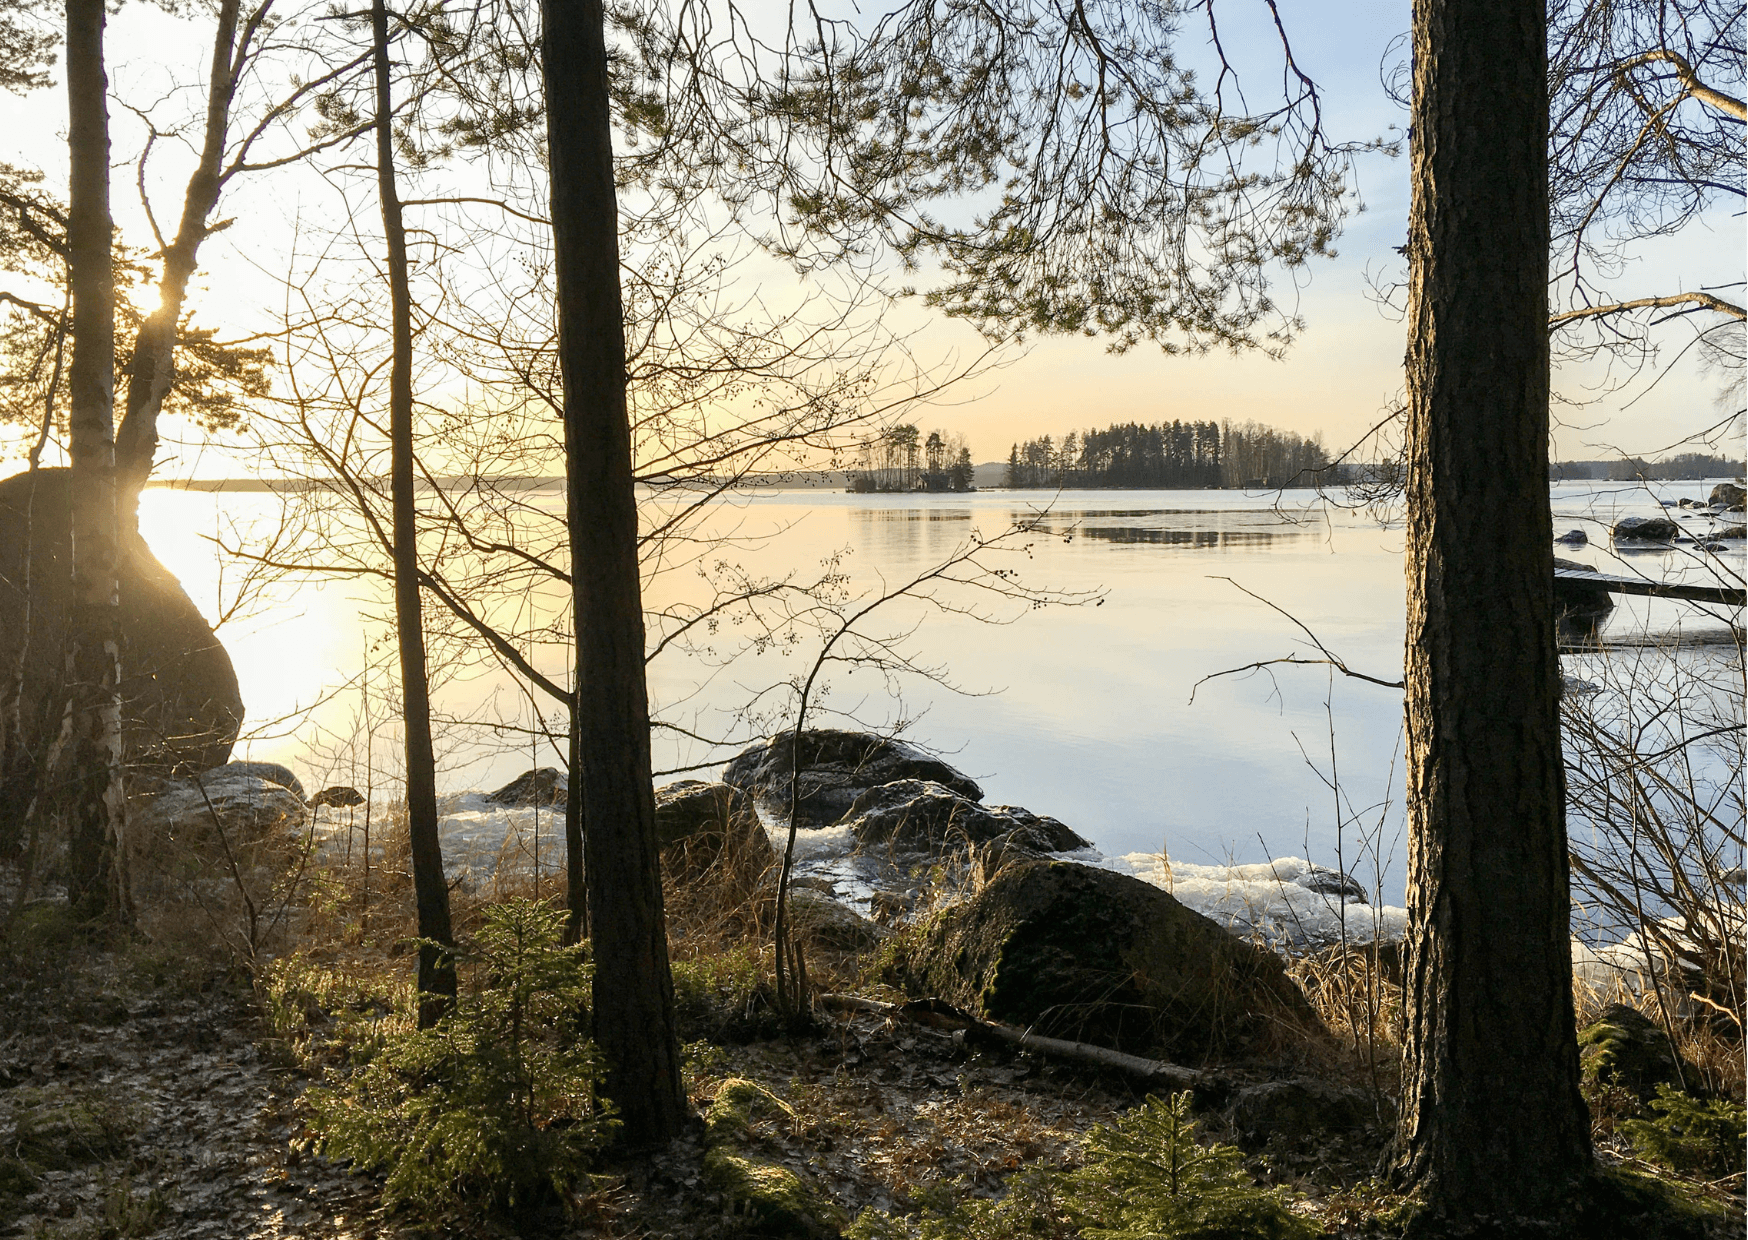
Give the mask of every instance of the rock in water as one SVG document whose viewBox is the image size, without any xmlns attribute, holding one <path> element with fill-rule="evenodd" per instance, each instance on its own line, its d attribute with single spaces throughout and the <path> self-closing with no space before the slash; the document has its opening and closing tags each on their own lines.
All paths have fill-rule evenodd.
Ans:
<svg viewBox="0 0 1748 1240">
<path fill-rule="evenodd" d="M 1065 851 L 1088 846 L 1088 842 L 1055 818 L 1037 816 L 1019 807 L 985 807 L 940 783 L 907 778 L 869 789 L 856 798 L 842 821 L 862 845 L 883 845 L 902 852 L 932 852 L 954 844 L 986 844 L 999 841 L 1039 853 Z"/>
<path fill-rule="evenodd" d="M 1655 541 L 1669 541 L 1679 536 L 1681 532 L 1676 522 L 1664 517 L 1626 517 L 1616 522 L 1611 532 L 1616 540 Z"/>
<path fill-rule="evenodd" d="M 133 530 L 123 534 L 119 557 L 122 694 L 128 763 L 134 770 L 166 776 L 210 769 L 227 761 L 245 712 L 230 658 L 193 602 Z M 29 760 L 41 760 L 64 708 L 62 652 L 71 600 L 69 470 L 41 469 L 33 477 L 28 472 L 0 481 L 0 667 L 12 667 L 26 645 L 22 740 Z M 30 581 L 28 624 L 22 583 Z"/>
<path fill-rule="evenodd" d="M 909 744 L 865 733 L 819 728 L 801 733 L 798 826 L 817 827 L 838 822 L 865 790 L 900 780 L 930 780 L 973 800 L 982 800 L 982 791 L 976 783 L 958 771 Z M 793 760 L 793 732 L 785 732 L 748 748 L 726 765 L 722 780 L 753 795 L 764 812 L 786 822 Z"/>
<path fill-rule="evenodd" d="M 1748 498 L 1748 491 L 1741 485 L 1733 483 L 1722 483 L 1715 486 L 1710 494 L 1708 502 L 1710 506 L 1730 511 L 1742 511 Z"/>
<path fill-rule="evenodd" d="M 362 805 L 366 798 L 353 787 L 341 785 L 326 787 L 309 799 L 308 804 L 313 808 L 317 807 L 348 808 Z"/>
<path fill-rule="evenodd" d="M 726 849 L 759 871 L 769 868 L 777 858 L 748 794 L 723 783 L 708 783 L 697 780 L 683 780 L 655 789 L 655 817 L 658 841 L 667 861 L 684 863 L 685 868 L 692 871 L 713 863 Z"/>
<path fill-rule="evenodd" d="M 1566 580 L 1555 577 L 1554 588 L 1556 624 L 1560 639 L 1567 644 L 1587 644 L 1595 641 L 1601 625 L 1615 607 L 1612 594 L 1605 588 L 1596 584 Z M 1597 572 L 1593 566 L 1580 562 L 1554 557 L 1555 568 L 1572 571 Z"/>
<path fill-rule="evenodd" d="M 1366 888 L 1354 878 L 1337 870 L 1311 865 L 1295 881 L 1298 886 L 1319 894 L 1338 896 L 1344 903 L 1350 901 L 1361 904 L 1368 903 Z"/>
<path fill-rule="evenodd" d="M 1005 869 L 972 899 L 946 910 L 918 929 L 913 940 L 894 954 L 893 973 L 913 996 L 938 996 L 986 1017 L 1030 1028 L 1038 1033 L 1171 1058 L 1198 1057 L 1217 1052 L 1262 1052 L 1323 1027 L 1274 954 L 1236 937 L 1158 888 L 1134 877 L 1069 862 L 1036 861 Z"/>
<path fill-rule="evenodd" d="M 510 807 L 528 807 L 561 804 L 566 800 L 568 791 L 564 779 L 556 768 L 531 769 L 496 791 L 487 794 L 485 799 L 493 803 Z"/>
<path fill-rule="evenodd" d="M 1573 529 L 1555 538 L 1555 542 L 1566 545 L 1580 546 L 1588 544 L 1588 537 L 1583 529 Z"/>
</svg>

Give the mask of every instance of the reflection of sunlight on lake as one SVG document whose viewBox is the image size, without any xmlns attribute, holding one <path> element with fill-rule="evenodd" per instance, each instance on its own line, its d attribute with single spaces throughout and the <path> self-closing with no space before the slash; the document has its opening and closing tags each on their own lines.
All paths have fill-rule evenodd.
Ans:
<svg viewBox="0 0 1748 1240">
<path fill-rule="evenodd" d="M 998 599 L 988 605 L 999 625 L 899 604 L 876 614 L 872 628 L 899 633 L 923 619 L 912 645 L 970 697 L 915 678 L 901 685 L 902 705 L 879 674 L 834 668 L 824 706 L 876 726 L 909 717 L 908 738 L 936 749 L 984 785 L 989 799 L 1056 816 L 1112 854 L 1167 848 L 1189 863 L 1297 855 L 1332 861 L 1336 843 L 1329 772 L 1332 735 L 1344 793 L 1362 820 L 1384 824 L 1383 847 L 1397 854 L 1384 886 L 1393 900 L 1401 895 L 1399 694 L 1310 667 L 1282 667 L 1196 684 L 1210 674 L 1281 656 L 1314 654 L 1290 621 L 1234 588 L 1237 583 L 1296 615 L 1352 667 L 1390 680 L 1400 673 L 1404 612 L 1401 534 L 1348 512 L 1301 512 L 1306 493 L 1289 493 L 1280 511 L 1267 498 L 1226 491 L 1064 493 L 988 491 L 969 496 L 859 496 L 815 491 L 759 493 L 712 518 L 718 531 L 735 530 L 740 542 L 705 558 L 733 562 L 752 574 L 816 576 L 837 552 L 855 590 L 902 580 L 950 554 L 975 528 L 987 537 L 1051 504 L 1041 528 L 991 558 L 1032 585 L 1103 593 L 1103 605 L 1037 609 Z M 312 719 L 250 741 L 248 755 L 302 767 L 363 759 L 353 733 L 373 738 L 379 764 L 394 767 L 392 715 L 350 690 L 320 701 L 359 673 L 373 642 L 378 665 L 393 664 L 380 619 L 389 613 L 386 583 L 355 579 L 280 581 L 222 625 L 253 726 L 315 706 Z M 261 493 L 212 494 L 153 489 L 141 501 L 145 536 L 209 618 L 235 602 L 244 569 L 233 559 L 219 572 L 211 538 L 256 545 L 281 517 L 280 497 Z M 728 624 L 709 640 L 716 660 L 670 649 L 650 665 L 651 702 L 662 717 L 703 735 L 726 735 L 749 697 L 799 670 L 800 656 L 768 650 L 716 667 L 748 634 Z M 462 644 L 434 651 L 432 670 L 438 715 L 526 727 L 532 714 L 526 691 Z M 534 764 L 558 765 L 558 754 L 518 733 L 459 741 L 452 727 L 439 778 L 444 790 L 497 786 Z M 1555 488 L 1556 530 L 1655 506 L 1645 497 L 1568 484 Z M 705 598 L 695 563 L 653 579 L 645 602 L 653 609 Z M 1608 631 L 1695 620 L 1670 600 L 1627 599 Z M 732 756 L 662 730 L 654 738 L 656 766 L 675 770 Z M 1610 572 L 1626 572 L 1593 522 L 1595 545 L 1570 554 Z M 1631 561 L 1650 575 L 1689 572 L 1681 551 Z M 564 605 L 558 584 L 514 604 L 538 612 Z M 543 672 L 568 684 L 562 650 L 550 647 L 536 661 Z M 1709 484 L 1666 484 L 1661 495 L 1705 497 Z M 561 494 L 529 497 L 554 513 Z M 1353 869 L 1352 827 L 1342 841 Z"/>
</svg>

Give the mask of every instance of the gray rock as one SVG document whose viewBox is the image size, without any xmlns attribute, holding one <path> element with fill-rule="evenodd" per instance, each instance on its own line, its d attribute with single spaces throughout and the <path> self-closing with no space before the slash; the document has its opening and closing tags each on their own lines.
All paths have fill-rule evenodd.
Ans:
<svg viewBox="0 0 1748 1240">
<path fill-rule="evenodd" d="M 731 843 L 736 856 L 763 871 L 777 859 L 749 795 L 726 784 L 684 779 L 654 790 L 657 836 L 665 855 L 672 863 L 683 859 L 688 869 L 702 868 L 716 861 Z"/>
<path fill-rule="evenodd" d="M 252 776 L 291 790 L 302 801 L 306 800 L 305 791 L 300 781 L 290 769 L 280 764 L 263 762 L 235 761 L 202 772 L 198 778 L 203 785 L 238 776 Z"/>
<path fill-rule="evenodd" d="M 250 842 L 301 829 L 305 820 L 305 806 L 301 795 L 278 782 L 221 767 L 196 781 L 177 781 L 132 813 L 132 827 L 144 838 L 170 840 L 215 838 L 220 828 L 229 842 Z"/>
<path fill-rule="evenodd" d="M 1555 611 L 1557 631 L 1561 641 L 1567 644 L 1590 644 L 1596 640 L 1600 626 L 1613 611 L 1615 604 L 1612 594 L 1601 585 L 1560 579 L 1556 577 L 1554 584 Z M 1554 557 L 1555 568 L 1573 571 L 1597 572 L 1593 566 L 1580 562 Z"/>
<path fill-rule="evenodd" d="M 1726 540 L 1735 539 L 1739 540 L 1748 537 L 1748 528 L 1741 524 L 1737 524 L 1724 527 L 1717 531 L 1713 537 Z"/>
<path fill-rule="evenodd" d="M 1611 534 L 1617 540 L 1652 541 L 1667 542 L 1679 536 L 1681 531 L 1675 522 L 1663 517 L 1625 517 L 1615 523 Z"/>
<path fill-rule="evenodd" d="M 324 788 L 307 802 L 312 808 L 324 806 L 338 808 L 348 808 L 363 804 L 366 798 L 353 787 L 340 785 Z"/>
<path fill-rule="evenodd" d="M 856 798 L 842 821 L 863 846 L 881 845 L 902 852 L 932 852 L 958 844 L 989 844 L 997 841 L 1039 853 L 1065 851 L 1088 846 L 1086 841 L 1055 818 L 1037 816 L 1019 807 L 986 807 L 940 783 L 908 778 L 869 789 Z"/>
<path fill-rule="evenodd" d="M 1129 876 L 1065 861 L 1036 861 L 1005 868 L 973 897 L 931 918 L 894 953 L 889 975 L 915 997 L 938 997 L 979 1015 L 1058 1036 L 1174 1059 L 1228 1051 L 1264 1053 L 1322 1030 L 1321 1023 L 1273 953 L 1236 937 L 1151 884 Z"/>
<path fill-rule="evenodd" d="M 1573 529 L 1557 537 L 1554 541 L 1563 545 L 1580 546 L 1588 544 L 1588 537 L 1583 529 Z"/>
<path fill-rule="evenodd" d="M 1345 902 L 1368 904 L 1366 889 L 1355 879 L 1337 870 L 1312 865 L 1295 880 L 1296 885 L 1319 894 L 1339 896 Z"/>
<path fill-rule="evenodd" d="M 797 930 L 827 946 L 846 951 L 863 951 L 878 945 L 890 935 L 888 929 L 864 917 L 825 893 L 813 889 L 792 887 L 789 893 L 789 911 Z"/>
<path fill-rule="evenodd" d="M 133 773 L 157 777 L 183 776 L 220 765 L 228 759 L 245 712 L 229 655 L 175 577 L 159 562 L 135 531 L 123 532 L 118 559 L 125 759 Z M 29 641 L 21 712 L 26 753 L 46 754 L 58 727 L 65 701 L 59 690 L 64 674 L 61 658 L 71 603 L 69 477 L 67 469 L 53 468 L 0 480 L 0 593 L 0 667 L 14 667 L 24 638 Z M 26 580 L 26 560 L 30 569 L 29 625 L 25 621 L 25 597 L 16 584 Z M 5 814 L 4 789 L 0 789 L 0 815 Z"/>
<path fill-rule="evenodd" d="M 818 827 L 838 822 L 865 790 L 899 780 L 932 780 L 971 800 L 982 800 L 982 790 L 967 776 L 909 744 L 864 733 L 827 729 L 805 730 L 801 736 L 797 816 L 800 827 Z M 787 822 L 793 756 L 791 731 L 749 747 L 725 766 L 723 781 L 752 795 L 766 815 Z"/>
<path fill-rule="evenodd" d="M 1362 1092 L 1306 1077 L 1260 1083 L 1237 1091 L 1224 1114 L 1242 1146 L 1253 1149 L 1271 1143 L 1296 1144 L 1326 1133 L 1349 1132 L 1380 1122 L 1379 1108 Z"/>
<path fill-rule="evenodd" d="M 487 794 L 485 798 L 489 802 L 510 807 L 525 807 L 544 806 L 564 803 L 568 794 L 565 779 L 557 769 L 548 767 L 529 770 L 499 789 Z"/>
<path fill-rule="evenodd" d="M 1733 483 L 1721 483 L 1713 487 L 1708 502 L 1709 506 L 1730 511 L 1739 511 L 1744 509 L 1745 502 L 1748 498 L 1748 493 L 1742 485 Z"/>
</svg>

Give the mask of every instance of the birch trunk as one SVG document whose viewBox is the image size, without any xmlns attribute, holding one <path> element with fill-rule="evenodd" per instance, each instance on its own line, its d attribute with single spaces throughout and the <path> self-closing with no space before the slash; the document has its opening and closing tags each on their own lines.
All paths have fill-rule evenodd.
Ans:
<svg viewBox="0 0 1748 1240">
<path fill-rule="evenodd" d="M 69 104 L 69 276 L 73 299 L 73 348 L 69 372 L 73 597 L 65 655 L 69 699 L 57 751 L 46 777 L 60 786 L 51 790 L 67 808 L 70 901 L 85 914 L 125 917 L 127 909 L 123 865 L 126 819 L 122 777 L 117 504 L 113 426 L 114 366 L 114 289 L 109 198 L 109 144 L 104 53 L 104 0 L 67 0 L 66 69 Z"/>
</svg>

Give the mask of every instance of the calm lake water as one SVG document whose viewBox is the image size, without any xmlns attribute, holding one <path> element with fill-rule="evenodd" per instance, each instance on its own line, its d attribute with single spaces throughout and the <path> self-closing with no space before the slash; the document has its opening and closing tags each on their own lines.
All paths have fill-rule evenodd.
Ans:
<svg viewBox="0 0 1748 1240">
<path fill-rule="evenodd" d="M 936 750 L 983 785 L 987 799 L 1058 817 L 1110 855 L 1149 850 L 1199 864 L 1295 855 L 1381 874 L 1386 899 L 1401 901 L 1401 695 L 1312 667 L 1287 666 L 1197 682 L 1256 661 L 1317 654 L 1291 620 L 1245 590 L 1292 614 L 1353 668 L 1389 680 L 1400 675 L 1404 614 L 1401 530 L 1293 491 L 1281 496 L 1219 491 L 982 492 L 970 495 L 870 496 L 793 490 L 758 494 L 710 516 L 708 524 L 738 540 L 710 557 L 757 575 L 841 573 L 841 612 L 946 560 L 973 538 L 992 539 L 1017 522 L 1036 522 L 1033 532 L 990 548 L 982 558 L 1025 586 L 1081 595 L 1078 605 L 1036 606 L 961 584 L 942 592 L 949 611 L 901 600 L 873 612 L 861 627 L 939 678 L 832 664 L 823 677 L 821 724 L 852 718 Z M 373 747 L 378 769 L 392 769 L 393 729 L 384 673 L 359 690 L 361 668 L 392 663 L 380 584 L 299 576 L 270 583 L 219 630 L 238 668 L 251 731 L 238 756 L 286 762 L 310 783 L 361 782 Z M 651 694 L 660 715 L 700 736 L 748 738 L 793 708 L 778 685 L 804 672 L 821 646 L 817 632 L 753 650 L 751 626 L 721 624 L 703 652 L 672 648 L 651 663 Z M 280 496 L 152 489 L 141 502 L 145 537 L 211 619 L 235 602 L 245 565 L 214 553 L 215 531 L 247 546 L 279 522 Z M 434 667 L 439 713 L 503 730 L 449 725 L 438 781 L 444 791 L 495 787 L 534 764 L 557 765 L 554 750 L 525 739 L 535 707 L 512 677 L 459 663 Z M 1556 532 L 1586 528 L 1594 545 L 1560 552 L 1607 571 L 1704 580 L 1719 564 L 1689 545 L 1651 553 L 1609 551 L 1606 531 L 1616 516 L 1659 512 L 1659 502 L 1707 496 L 1711 483 L 1656 484 L 1653 492 L 1620 484 L 1580 483 L 1552 487 Z M 1721 629 L 1730 618 L 1675 602 L 1624 598 L 1605 636 Z M 656 766 L 677 771 L 733 756 L 669 730 L 656 733 Z M 649 604 L 684 607 L 705 597 L 696 564 L 652 577 Z M 563 651 L 542 651 L 541 670 L 562 678 Z M 1729 543 L 1720 563 L 1740 575 L 1743 543 Z M 558 512 L 557 491 L 529 495 L 534 506 Z M 558 606 L 558 592 L 529 606 Z"/>
</svg>

